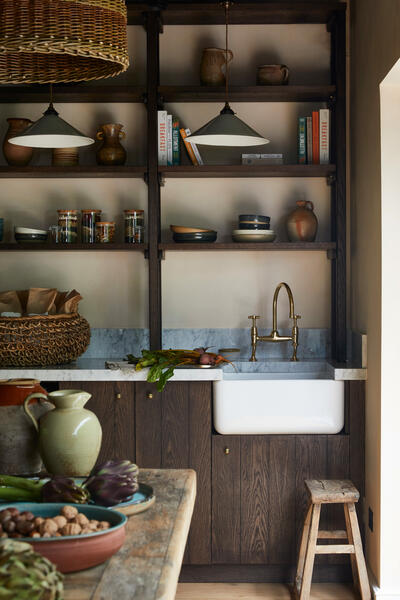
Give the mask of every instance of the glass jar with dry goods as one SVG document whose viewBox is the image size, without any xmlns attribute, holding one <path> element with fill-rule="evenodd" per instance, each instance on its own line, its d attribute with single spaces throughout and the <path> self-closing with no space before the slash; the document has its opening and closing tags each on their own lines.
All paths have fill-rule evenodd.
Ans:
<svg viewBox="0 0 400 600">
<path fill-rule="evenodd" d="M 115 222 L 98 221 L 100 222 L 96 222 L 96 243 L 110 243 L 114 241 L 115 229 Z"/>
<path fill-rule="evenodd" d="M 95 209 L 83 209 L 81 212 L 81 237 L 83 243 L 95 243 L 96 239 L 96 222 L 101 222 L 101 210 Z"/>
<path fill-rule="evenodd" d="M 125 236 L 125 243 L 143 243 L 144 225 L 144 210 L 136 210 L 130 209 L 128 210 L 124 210 Z"/>
<path fill-rule="evenodd" d="M 58 209 L 58 224 L 60 228 L 60 243 L 76 243 L 78 236 L 78 211 L 73 209 Z"/>
</svg>

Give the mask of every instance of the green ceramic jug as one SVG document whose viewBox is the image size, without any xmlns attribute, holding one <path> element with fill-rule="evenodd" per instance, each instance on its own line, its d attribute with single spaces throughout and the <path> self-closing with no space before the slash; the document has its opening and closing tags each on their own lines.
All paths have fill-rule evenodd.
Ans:
<svg viewBox="0 0 400 600">
<path fill-rule="evenodd" d="M 58 390 L 48 394 L 36 393 L 30 394 L 24 402 L 25 413 L 29 416 L 39 434 L 39 450 L 46 469 L 50 474 L 62 476 L 77 477 L 89 475 L 96 462 L 100 449 L 102 437 L 102 430 L 99 420 L 93 412 L 83 408 L 92 395 L 80 390 Z M 45 398 L 56 407 L 37 421 L 30 409 L 29 402 L 34 398 Z"/>
</svg>

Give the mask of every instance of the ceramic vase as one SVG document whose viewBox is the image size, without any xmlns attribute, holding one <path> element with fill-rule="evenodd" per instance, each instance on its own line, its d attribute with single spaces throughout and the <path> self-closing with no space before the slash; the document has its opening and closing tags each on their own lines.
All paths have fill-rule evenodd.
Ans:
<svg viewBox="0 0 400 600">
<path fill-rule="evenodd" d="M 51 474 L 70 477 L 83 477 L 89 475 L 96 462 L 100 449 L 102 437 L 102 430 L 98 419 L 94 413 L 84 408 L 91 395 L 86 392 L 78 390 L 59 390 L 46 395 L 39 393 L 30 394 L 24 403 L 24 410 L 31 419 L 39 435 L 39 445 L 40 453 L 47 471 Z M 55 408 L 43 416 L 37 421 L 30 409 L 29 402 L 34 398 L 46 398 Z"/>
<path fill-rule="evenodd" d="M 33 475 L 40 472 L 43 466 L 39 451 L 38 434 L 30 419 L 27 418 L 23 408 L 23 404 L 26 398 L 35 391 L 44 394 L 45 391 L 36 380 L 22 379 L 20 380 L 11 380 L 0 384 L 0 473 L 11 475 Z M 33 403 L 30 409 L 37 420 L 52 408 L 51 404 L 42 400 Z"/>
<path fill-rule="evenodd" d="M 289 241 L 294 242 L 313 242 L 316 237 L 318 226 L 318 221 L 313 210 L 313 203 L 310 201 L 301 200 L 296 202 L 297 207 L 289 214 L 286 220 L 286 228 Z"/>
<path fill-rule="evenodd" d="M 8 142 L 9 138 L 14 137 L 27 129 L 32 123 L 29 119 L 23 118 L 8 118 L 9 127 L 6 133 L 3 143 L 3 154 L 8 164 L 12 166 L 27 166 L 32 158 L 33 152 L 33 148 L 15 145 Z"/>
<path fill-rule="evenodd" d="M 222 68 L 226 68 L 226 63 L 231 61 L 233 58 L 233 54 L 231 50 L 228 50 L 228 60 L 226 60 L 226 53 L 225 49 L 215 48 L 204 48 L 200 68 L 200 80 L 202 85 L 206 85 L 221 86 L 225 84 L 225 74 Z"/>
<path fill-rule="evenodd" d="M 103 141 L 103 145 L 99 149 L 96 154 L 97 162 L 100 165 L 121 165 L 125 164 L 126 158 L 126 151 L 119 140 L 125 138 L 125 132 L 121 131 L 124 125 L 118 124 L 105 124 L 100 126 L 100 128 L 96 135 L 97 139 Z"/>
</svg>

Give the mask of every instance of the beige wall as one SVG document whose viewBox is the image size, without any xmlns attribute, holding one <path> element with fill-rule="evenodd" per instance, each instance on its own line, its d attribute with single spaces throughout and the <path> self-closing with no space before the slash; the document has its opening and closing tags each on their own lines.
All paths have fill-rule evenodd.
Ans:
<svg viewBox="0 0 400 600">
<path fill-rule="evenodd" d="M 366 430 L 366 472 L 367 476 L 366 503 L 374 512 L 374 534 L 367 530 L 368 560 L 379 582 L 381 575 L 380 558 L 380 475 L 381 367 L 381 182 L 380 113 L 379 85 L 400 56 L 400 6 L 397 0 L 352 0 L 352 28 L 351 51 L 352 74 L 351 81 L 351 130 L 352 144 L 351 167 L 351 209 L 352 213 L 351 246 L 352 289 L 351 301 L 352 327 L 368 333 L 367 425 Z"/>
<path fill-rule="evenodd" d="M 255 311 L 264 317 L 263 325 L 269 325 L 273 291 L 278 281 L 285 280 L 293 287 L 297 310 L 302 316 L 301 327 L 330 327 L 330 264 L 325 253 L 255 252 L 219 253 L 169 253 L 163 263 L 163 314 L 165 327 L 247 327 L 247 315 Z M 46 285 L 78 288 L 85 298 L 81 309 L 94 327 L 146 327 L 147 264 L 141 255 L 113 254 L 56 253 L 2 254 L 0 260 L 0 289 L 33 285 Z M 197 180 L 167 181 L 161 193 L 163 228 L 166 234 L 171 223 L 214 227 L 219 231 L 219 239 L 229 235 L 239 214 L 247 211 L 271 215 L 273 226 L 284 240 L 284 217 L 299 198 L 313 200 L 320 225 L 318 240 L 329 240 L 329 188 L 323 179 L 265 179 Z M 140 180 L 66 180 L 2 180 L 0 196 L 0 212 L 6 219 L 6 240 L 12 239 L 12 225 L 46 226 L 55 221 L 57 208 L 102 208 L 109 219 L 116 218 L 119 225 L 122 208 L 146 208 L 146 185 Z M 257 65 L 280 62 L 289 65 L 292 83 L 329 82 L 329 37 L 323 25 L 232 26 L 230 41 L 234 54 L 231 75 L 232 83 L 247 85 L 255 83 Z M 224 42 L 224 27 L 171 27 L 165 27 L 161 39 L 161 83 L 166 84 L 197 84 L 201 49 L 206 46 L 222 46 Z M 129 164 L 145 164 L 146 113 L 144 106 L 123 104 L 56 104 L 62 117 L 89 134 L 94 134 L 99 123 L 114 121 L 123 123 L 127 136 L 126 143 Z M 284 152 L 287 161 L 296 162 L 297 116 L 309 114 L 315 105 L 298 103 L 240 104 L 232 106 L 248 123 L 271 139 L 267 152 Z M 130 28 L 129 39 L 132 65 L 128 73 L 106 83 L 111 85 L 124 81 L 136 84 L 145 82 L 145 37 L 143 27 Z M 168 107 L 192 130 L 203 124 L 220 109 L 219 104 L 175 104 Z M 5 133 L 7 116 L 38 117 L 44 108 L 40 105 L 4 105 L 0 106 L 0 138 Z M 82 149 L 82 163 L 95 164 L 93 149 Z M 44 165 L 49 157 L 42 153 L 34 160 Z M 281 316 L 284 324 L 286 311 L 282 301 Z M 310 293 L 314 304 L 310 310 Z"/>
</svg>

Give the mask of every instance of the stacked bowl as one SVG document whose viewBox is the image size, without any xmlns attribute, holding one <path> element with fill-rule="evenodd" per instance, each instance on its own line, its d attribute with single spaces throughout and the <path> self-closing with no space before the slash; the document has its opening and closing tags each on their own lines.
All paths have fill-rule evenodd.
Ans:
<svg viewBox="0 0 400 600">
<path fill-rule="evenodd" d="M 245 214 L 243 215 L 239 215 L 238 229 L 233 230 L 232 235 L 233 241 L 238 242 L 243 242 L 247 243 L 252 242 L 272 242 L 275 240 L 276 236 L 275 232 L 270 229 L 270 217 L 262 215 L 249 215 Z"/>
<path fill-rule="evenodd" d="M 178 243 L 206 243 L 215 242 L 217 238 L 217 232 L 213 230 L 182 226 L 170 225 L 170 228 L 173 233 L 173 240 Z"/>
</svg>

